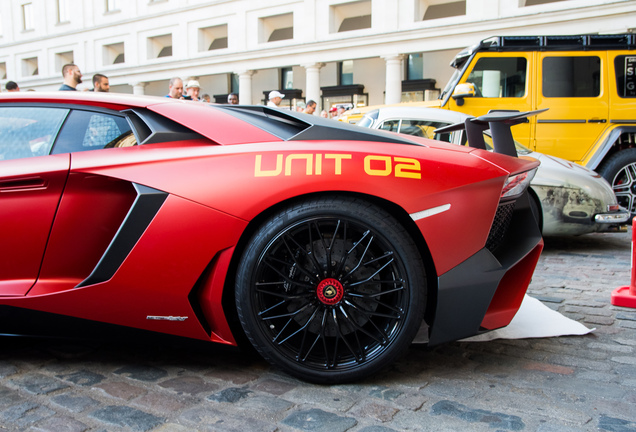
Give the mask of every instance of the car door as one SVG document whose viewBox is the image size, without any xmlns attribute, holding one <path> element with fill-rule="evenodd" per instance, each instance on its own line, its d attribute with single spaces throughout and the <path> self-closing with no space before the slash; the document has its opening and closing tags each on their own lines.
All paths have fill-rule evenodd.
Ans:
<svg viewBox="0 0 636 432">
<path fill-rule="evenodd" d="M 36 106 L 12 106 L 2 105 L 0 111 L 0 296 L 24 296 L 37 279 L 51 228 L 66 181 L 70 165 L 70 158 L 68 154 L 58 155 L 49 155 L 50 150 L 69 111 L 68 109 Z"/>
<path fill-rule="evenodd" d="M 126 155 L 138 142 L 125 115 L 109 110 L 76 107 L 72 109 L 51 151 L 53 156 L 71 158 L 71 166 L 66 184 L 51 231 L 37 282 L 28 295 L 48 294 L 74 288 L 90 275 L 111 242 L 127 214 L 136 196 L 133 184 L 115 177 L 100 175 L 74 168 L 83 160 L 91 160 L 97 163 L 118 165 Z"/>
<path fill-rule="evenodd" d="M 478 53 L 458 83 L 470 83 L 474 85 L 475 93 L 474 97 L 464 97 L 459 99 L 449 98 L 449 110 L 455 111 L 474 116 L 481 116 L 494 109 L 501 110 L 531 111 L 532 107 L 532 52 L 492 53 Z M 531 135 L 531 123 L 522 123 L 511 128 L 514 138 L 523 144 L 528 146 Z"/>
<path fill-rule="evenodd" d="M 609 111 L 607 88 L 606 64 L 607 52 L 586 51 L 571 53 L 549 52 L 539 52 L 537 64 L 539 80 L 536 98 L 537 102 L 536 109 L 550 108 L 536 119 L 535 139 L 537 151 L 577 162 L 582 160 L 607 126 Z"/>
</svg>

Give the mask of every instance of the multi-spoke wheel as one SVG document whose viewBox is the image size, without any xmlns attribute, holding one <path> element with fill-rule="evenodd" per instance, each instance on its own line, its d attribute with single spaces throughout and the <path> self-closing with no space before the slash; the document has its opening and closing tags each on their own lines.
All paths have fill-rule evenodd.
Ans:
<svg viewBox="0 0 636 432">
<path fill-rule="evenodd" d="M 636 148 L 629 148 L 616 153 L 603 163 L 599 170 L 599 174 L 609 182 L 612 187 L 617 198 L 618 204 L 627 209 L 631 212 L 632 216 L 636 216 Z"/>
<path fill-rule="evenodd" d="M 396 220 L 384 211 L 363 201 L 339 199 L 315 199 L 285 209 L 268 220 L 256 233 L 241 260 L 237 273 L 236 301 L 239 318 L 248 337 L 257 350 L 271 363 L 300 378 L 316 382 L 344 382 L 367 376 L 395 360 L 410 344 L 421 324 L 426 295 L 426 285 L 422 261 L 414 243 Z"/>
</svg>

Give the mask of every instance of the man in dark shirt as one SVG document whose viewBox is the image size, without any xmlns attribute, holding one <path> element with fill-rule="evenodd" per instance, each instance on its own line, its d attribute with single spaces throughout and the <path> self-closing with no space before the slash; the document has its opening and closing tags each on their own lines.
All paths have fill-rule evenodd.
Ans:
<svg viewBox="0 0 636 432">
<path fill-rule="evenodd" d="M 102 74 L 95 74 L 93 77 L 93 84 L 94 88 L 93 91 L 96 92 L 109 92 L 109 81 L 108 77 Z"/>
<path fill-rule="evenodd" d="M 174 77 L 170 80 L 169 85 L 169 94 L 165 96 L 169 98 L 182 99 L 183 89 L 183 82 L 181 78 L 177 77 Z"/>
<path fill-rule="evenodd" d="M 63 66 L 62 72 L 64 79 L 64 84 L 58 89 L 61 91 L 77 91 L 76 87 L 82 82 L 82 75 L 80 71 L 78 66 L 74 64 L 67 64 Z"/>
</svg>

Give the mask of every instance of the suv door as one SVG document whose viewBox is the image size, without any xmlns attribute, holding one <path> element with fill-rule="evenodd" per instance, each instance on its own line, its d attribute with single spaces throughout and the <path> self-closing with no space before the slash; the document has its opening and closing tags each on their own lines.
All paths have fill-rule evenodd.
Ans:
<svg viewBox="0 0 636 432">
<path fill-rule="evenodd" d="M 472 83 L 475 88 L 475 96 L 462 98 L 461 102 L 450 97 L 448 105 L 450 110 L 462 112 L 474 116 L 484 115 L 493 109 L 527 111 L 532 110 L 532 94 L 531 83 L 533 82 L 532 71 L 533 52 L 493 53 L 486 52 L 477 54 L 458 83 Z M 514 138 L 523 144 L 528 145 L 530 138 L 530 123 L 523 123 L 512 128 Z"/>
<path fill-rule="evenodd" d="M 70 158 L 69 154 L 50 156 L 48 154 L 69 111 L 68 109 L 58 108 L 2 106 L 0 110 L 0 242 L 0 296 L 24 296 L 37 279 L 51 228 L 69 172 Z"/>
<path fill-rule="evenodd" d="M 576 162 L 582 160 L 607 126 L 609 110 L 608 102 L 606 65 L 607 53 L 587 51 L 578 53 L 548 52 L 537 52 L 537 60 L 538 82 L 536 99 L 537 109 L 550 108 L 544 113 L 537 119 L 535 134 L 536 150 Z"/>
</svg>

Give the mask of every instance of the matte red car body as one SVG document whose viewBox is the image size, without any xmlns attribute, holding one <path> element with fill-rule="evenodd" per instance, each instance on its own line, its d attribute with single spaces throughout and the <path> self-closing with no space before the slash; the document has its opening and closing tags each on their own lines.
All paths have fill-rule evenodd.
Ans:
<svg viewBox="0 0 636 432">
<path fill-rule="evenodd" d="M 421 233 L 438 278 L 484 248 L 504 184 L 509 175 L 535 168 L 536 162 L 414 138 L 403 138 L 423 145 L 404 145 L 379 142 L 319 140 L 285 141 L 228 113 L 190 102 L 167 99 L 109 95 L 37 94 L 18 97 L 0 97 L 0 103 L 51 103 L 93 106 L 119 111 L 141 107 L 172 119 L 206 138 L 89 151 L 0 162 L 0 219 L 3 223 L 0 262 L 9 263 L 0 270 L 0 304 L 216 342 L 236 344 L 220 300 L 227 287 L 228 270 L 247 225 L 280 204 L 304 195 L 334 193 L 373 197 L 408 215 L 451 203 L 449 211 L 413 222 Z M 136 196 L 132 183 L 150 187 L 169 194 L 160 210 L 110 280 L 77 288 L 91 273 L 123 221 Z M 506 275 L 481 325 L 490 329 L 507 325 L 518 308 L 541 250 L 541 241 Z M 189 294 L 195 291 L 211 333 L 196 317 Z M 148 316 L 189 317 L 183 321 L 151 320 Z M 421 166 L 413 169 L 414 160 Z"/>
</svg>

